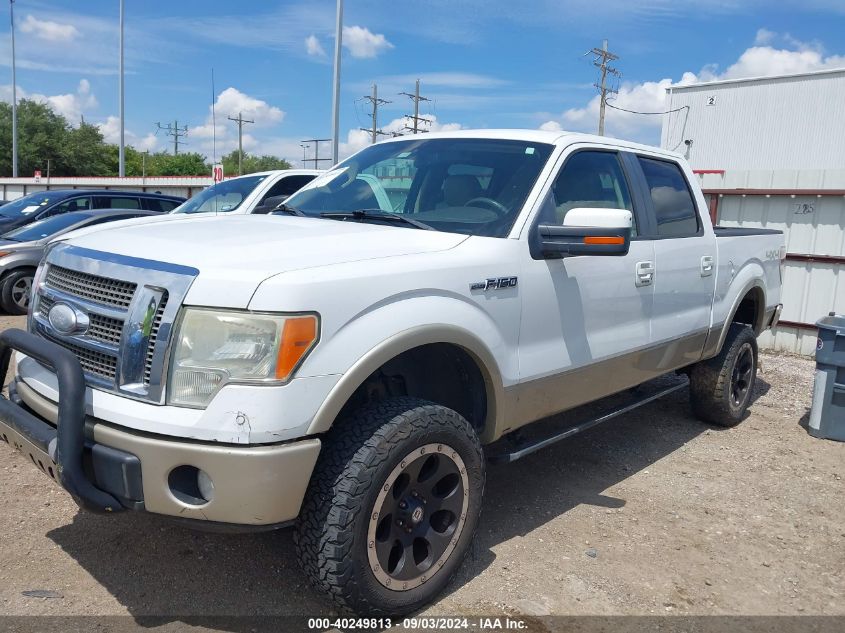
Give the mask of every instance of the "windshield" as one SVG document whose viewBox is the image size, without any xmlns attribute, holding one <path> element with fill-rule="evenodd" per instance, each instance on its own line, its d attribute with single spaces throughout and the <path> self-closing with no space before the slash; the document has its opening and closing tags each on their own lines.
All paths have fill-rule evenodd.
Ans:
<svg viewBox="0 0 845 633">
<path fill-rule="evenodd" d="M 205 189 L 172 211 L 172 213 L 187 213 L 230 212 L 238 208 L 241 204 L 258 185 L 268 177 L 264 176 L 253 176 L 241 177 L 223 181 Z"/>
<path fill-rule="evenodd" d="M 450 138 L 446 139 L 418 139 L 377 144 L 363 150 L 313 181 L 285 201 L 287 205 L 311 216 L 319 216 L 324 213 L 367 211 L 399 214 L 440 231 L 495 237 L 503 237 L 507 235 L 554 146 L 543 143 L 490 139 Z M 374 219 L 359 215 L 347 218 L 361 221 Z"/>
<path fill-rule="evenodd" d="M 56 202 L 66 197 L 66 194 L 60 194 L 48 192 L 36 192 L 17 199 L 4 205 L 0 206 L 0 215 L 14 219 L 29 216 L 44 209 Z"/>
<path fill-rule="evenodd" d="M 11 231 L 2 236 L 5 239 L 21 242 L 36 241 L 51 236 L 85 220 L 92 216 L 88 213 L 75 213 L 71 212 L 40 220 Z"/>
</svg>

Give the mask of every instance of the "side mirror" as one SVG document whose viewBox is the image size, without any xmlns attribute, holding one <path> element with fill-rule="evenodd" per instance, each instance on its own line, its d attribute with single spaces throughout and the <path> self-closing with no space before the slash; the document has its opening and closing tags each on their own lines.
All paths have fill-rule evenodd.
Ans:
<svg viewBox="0 0 845 633">
<path fill-rule="evenodd" d="M 563 225 L 539 225 L 532 243 L 532 256 L 536 259 L 549 259 L 585 255 L 621 256 L 628 254 L 633 220 L 631 211 L 622 209 L 604 208 L 573 208 L 566 213 Z"/>
</svg>

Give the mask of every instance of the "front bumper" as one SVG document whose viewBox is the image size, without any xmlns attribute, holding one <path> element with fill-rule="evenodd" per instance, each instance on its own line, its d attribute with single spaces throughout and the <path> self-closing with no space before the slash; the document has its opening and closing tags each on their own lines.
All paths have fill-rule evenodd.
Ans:
<svg viewBox="0 0 845 633">
<path fill-rule="evenodd" d="M 0 437 L 30 457 L 33 463 L 66 488 L 80 506 L 96 512 L 113 512 L 130 509 L 213 523 L 247 526 L 276 526 L 297 517 L 320 447 L 320 441 L 315 438 L 272 445 L 232 445 L 184 440 L 123 429 L 85 415 L 84 393 L 85 387 L 81 369 L 75 356 L 60 346 L 20 330 L 8 330 L 0 334 L 0 375 L 4 375 L 13 348 L 56 370 L 60 394 L 58 404 L 42 396 L 21 380 L 11 383 L 9 399 L 0 397 Z M 173 470 L 182 465 L 204 470 L 214 483 L 214 494 L 209 501 L 186 502 L 174 487 Z"/>
</svg>

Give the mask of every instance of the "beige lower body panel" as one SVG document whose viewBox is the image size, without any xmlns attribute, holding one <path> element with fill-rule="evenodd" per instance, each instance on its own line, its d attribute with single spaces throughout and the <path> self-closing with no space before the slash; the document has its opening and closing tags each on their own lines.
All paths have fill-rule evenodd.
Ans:
<svg viewBox="0 0 845 633">
<path fill-rule="evenodd" d="M 133 454 L 140 460 L 145 509 L 149 512 L 177 517 L 250 526 L 272 525 L 288 521 L 297 517 L 322 444 L 315 438 L 276 445 L 236 446 L 187 441 L 161 436 L 151 436 L 125 430 L 89 418 L 88 435 L 97 443 Z M 173 469 L 184 465 L 193 466 L 206 472 L 214 483 L 214 496 L 208 503 L 200 506 L 188 504 L 178 499 L 171 493 L 167 478 Z M 57 416 L 57 405 L 19 381 L 18 392 L 24 402 L 39 415 L 55 423 Z"/>
<path fill-rule="evenodd" d="M 506 403 L 507 419 L 511 425 L 503 431 L 509 432 L 527 424 L 599 399 L 646 382 L 666 373 L 696 362 L 701 358 L 708 331 L 702 330 L 686 337 L 650 346 L 628 353 L 594 362 L 586 366 L 513 386 L 506 390 Z"/>
</svg>

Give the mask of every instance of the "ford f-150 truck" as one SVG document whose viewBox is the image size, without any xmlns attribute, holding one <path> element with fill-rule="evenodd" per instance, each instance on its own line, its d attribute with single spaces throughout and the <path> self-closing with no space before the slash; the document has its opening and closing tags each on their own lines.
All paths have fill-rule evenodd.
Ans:
<svg viewBox="0 0 845 633">
<path fill-rule="evenodd" d="M 0 434 L 90 511 L 156 513 L 210 528 L 266 529 L 295 524 L 294 540 L 306 574 L 341 606 L 361 613 L 401 615 L 433 599 L 459 568 L 479 522 L 487 456 L 508 462 L 574 432 L 558 426 L 537 437 L 543 418 L 613 395 L 650 400 L 633 387 L 671 379 L 689 386 L 694 414 L 708 423 L 727 426 L 740 422 L 753 394 L 757 364 L 756 336 L 778 322 L 784 240 L 779 231 L 714 229 L 695 175 L 677 153 L 606 138 L 557 131 L 455 131 L 386 141 L 356 153 L 297 192 L 273 214 L 134 221 L 120 227 L 87 230 L 50 246 L 36 273 L 28 331 L 8 330 L 0 336 L 3 375 L 15 349 L 16 371 L 0 404 Z M 581 424 L 578 430 L 633 406 L 630 402 Z"/>
</svg>

